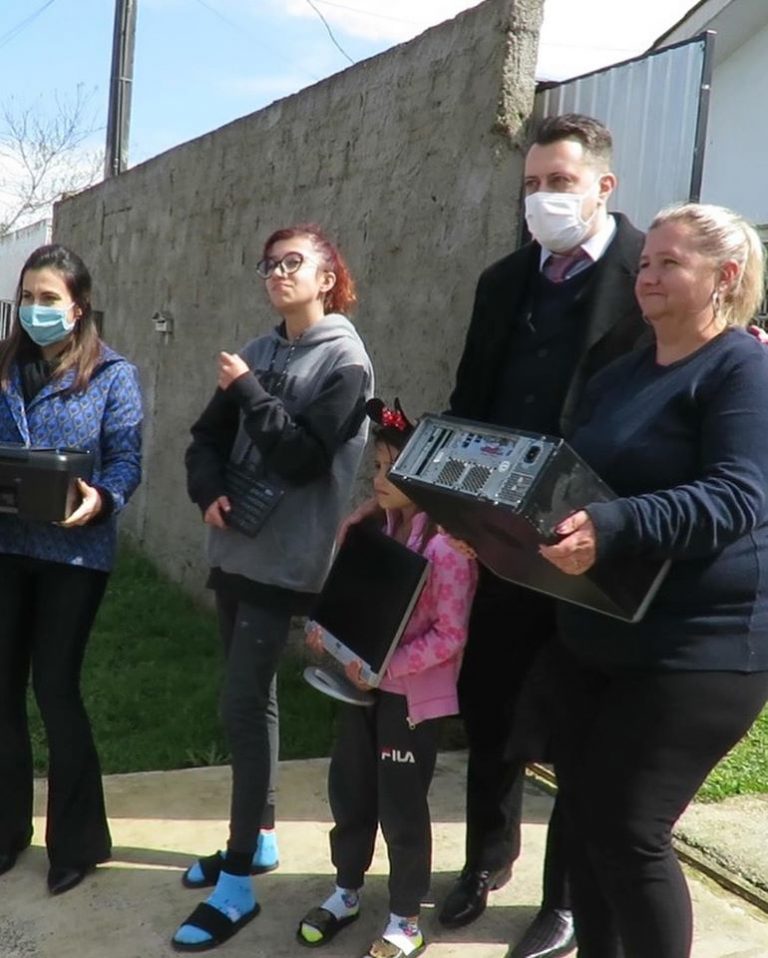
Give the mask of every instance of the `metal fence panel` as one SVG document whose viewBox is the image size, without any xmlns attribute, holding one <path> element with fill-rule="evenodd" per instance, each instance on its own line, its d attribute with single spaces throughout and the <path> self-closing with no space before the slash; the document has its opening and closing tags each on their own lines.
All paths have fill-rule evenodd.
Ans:
<svg viewBox="0 0 768 958">
<path fill-rule="evenodd" d="M 15 302 L 13 301 L 0 299 L 0 340 L 7 338 L 10 332 Z"/>
<path fill-rule="evenodd" d="M 600 120 L 611 130 L 614 141 L 614 165 L 619 181 L 610 206 L 625 213 L 640 228 L 646 228 L 657 211 L 668 203 L 698 198 L 702 164 L 710 81 L 713 34 L 707 33 L 693 39 L 587 75 L 544 87 L 536 94 L 534 112 L 537 119 L 568 112 L 584 113 Z"/>
</svg>

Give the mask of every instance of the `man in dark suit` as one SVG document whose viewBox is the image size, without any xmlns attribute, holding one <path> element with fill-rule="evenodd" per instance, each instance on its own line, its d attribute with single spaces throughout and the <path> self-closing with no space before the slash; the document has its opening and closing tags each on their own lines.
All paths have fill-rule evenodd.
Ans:
<svg viewBox="0 0 768 958">
<path fill-rule="evenodd" d="M 474 308 L 450 403 L 450 412 L 456 416 L 546 434 L 568 435 L 583 386 L 592 374 L 636 344 L 646 331 L 634 295 L 634 278 L 644 236 L 622 214 L 608 214 L 606 204 L 617 182 L 612 170 L 611 133 L 595 119 L 570 113 L 543 121 L 525 161 L 526 221 L 534 240 L 486 269 L 478 282 Z M 526 721 L 519 703 L 527 676 L 554 634 L 554 602 L 547 597 L 512 585 L 482 569 L 459 686 L 461 708 L 469 743 L 465 866 L 439 911 L 439 921 L 451 928 L 471 923 L 484 911 L 489 891 L 506 883 L 520 850 L 520 825 L 525 761 L 538 757 L 520 732 Z M 562 836 L 556 806 L 549 829 L 541 911 L 507 958 L 552 958 L 569 953 L 575 947 Z"/>
</svg>

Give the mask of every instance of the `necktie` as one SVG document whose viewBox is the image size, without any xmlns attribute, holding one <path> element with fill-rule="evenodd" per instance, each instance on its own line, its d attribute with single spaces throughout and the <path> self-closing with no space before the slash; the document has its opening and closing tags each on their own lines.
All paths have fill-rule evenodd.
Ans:
<svg viewBox="0 0 768 958">
<path fill-rule="evenodd" d="M 566 255 L 553 254 L 545 261 L 543 269 L 545 275 L 551 282 L 558 283 L 562 282 L 580 270 L 576 269 L 577 264 L 585 264 L 591 261 L 589 256 L 583 249 L 579 248 L 575 253 Z"/>
</svg>

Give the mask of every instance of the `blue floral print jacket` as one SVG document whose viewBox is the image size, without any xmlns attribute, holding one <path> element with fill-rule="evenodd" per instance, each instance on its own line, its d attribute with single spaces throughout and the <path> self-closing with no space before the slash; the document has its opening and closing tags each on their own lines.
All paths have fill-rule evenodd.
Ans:
<svg viewBox="0 0 768 958">
<path fill-rule="evenodd" d="M 113 567 L 116 544 L 116 514 L 125 505 L 141 480 L 141 396 L 136 368 L 112 349 L 103 345 L 101 361 L 84 392 L 67 394 L 75 378 L 73 369 L 45 385 L 25 408 L 19 368 L 14 365 L 8 389 L 0 391 L 0 442 L 30 446 L 87 448 L 94 454 L 94 468 L 91 483 L 107 491 L 113 501 L 113 512 L 107 519 L 79 527 L 65 529 L 55 524 L 25 520 L 13 515 L 0 515 L 0 553 L 19 555 L 106 571 Z"/>
</svg>

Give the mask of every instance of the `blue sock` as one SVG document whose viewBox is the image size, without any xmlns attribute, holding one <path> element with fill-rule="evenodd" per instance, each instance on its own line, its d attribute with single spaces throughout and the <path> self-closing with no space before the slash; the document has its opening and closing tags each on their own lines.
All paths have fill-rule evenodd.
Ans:
<svg viewBox="0 0 768 958">
<path fill-rule="evenodd" d="M 256 906 L 256 900 L 250 876 L 237 876 L 222 871 L 212 894 L 206 899 L 206 903 L 216 908 L 233 922 L 249 912 Z M 209 941 L 211 936 L 206 932 L 192 925 L 182 924 L 173 937 L 178 943 L 194 945 Z"/>
<path fill-rule="evenodd" d="M 279 863 L 279 854 L 275 829 L 263 829 L 259 835 L 257 847 L 252 860 L 253 867 L 262 870 L 273 870 Z M 198 860 L 187 869 L 187 877 L 191 882 L 201 883 L 206 880 Z M 226 858 L 226 852 L 220 851 L 216 853 L 222 861 Z"/>
<path fill-rule="evenodd" d="M 204 876 L 198 860 L 193 865 L 189 867 L 186 874 L 190 881 L 198 883 L 205 881 L 205 876 Z M 219 850 L 216 854 L 223 860 L 223 855 Z"/>
<path fill-rule="evenodd" d="M 264 869 L 275 867 L 279 860 L 279 855 L 276 837 L 276 833 L 274 829 L 262 829 L 259 834 L 257 847 L 253 857 L 253 866 Z"/>
</svg>

